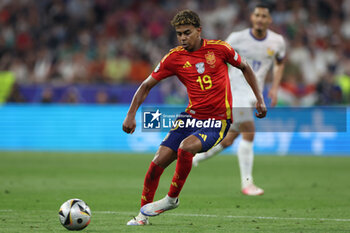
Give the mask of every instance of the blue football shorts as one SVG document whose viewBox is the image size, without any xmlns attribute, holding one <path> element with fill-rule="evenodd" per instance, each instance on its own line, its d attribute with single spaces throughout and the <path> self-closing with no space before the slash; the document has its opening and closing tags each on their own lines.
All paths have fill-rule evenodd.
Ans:
<svg viewBox="0 0 350 233">
<path fill-rule="evenodd" d="M 215 119 L 199 120 L 194 118 L 189 114 L 185 112 L 182 112 L 179 117 L 177 117 L 172 128 L 164 139 L 161 144 L 162 146 L 166 146 L 177 152 L 179 146 L 182 141 L 189 136 L 193 135 L 200 139 L 202 143 L 202 150 L 199 152 L 205 152 L 214 146 L 220 143 L 227 133 L 229 129 L 231 124 L 231 120 L 213 120 Z"/>
</svg>

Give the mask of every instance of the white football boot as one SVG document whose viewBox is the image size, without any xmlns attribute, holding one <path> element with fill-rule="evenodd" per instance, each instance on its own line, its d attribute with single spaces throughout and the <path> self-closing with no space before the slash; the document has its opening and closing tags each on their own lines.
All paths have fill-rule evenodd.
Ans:
<svg viewBox="0 0 350 233">
<path fill-rule="evenodd" d="M 251 184 L 242 189 L 242 192 L 244 195 L 253 196 L 263 195 L 264 194 L 264 190 L 258 187 L 253 184 Z"/>
<path fill-rule="evenodd" d="M 201 159 L 205 157 L 204 153 L 205 154 L 205 152 L 203 153 L 198 153 L 193 157 L 192 162 L 192 167 L 196 167 L 198 166 L 200 161 L 204 159 Z"/>
<path fill-rule="evenodd" d="M 127 225 L 138 226 L 148 225 L 149 223 L 148 217 L 144 215 L 141 213 L 139 213 L 138 216 L 134 217 L 134 218 L 127 222 Z"/>
<path fill-rule="evenodd" d="M 212 150 L 210 153 L 208 152 L 197 153 L 193 158 L 192 163 L 192 167 L 197 167 L 201 161 L 207 160 L 208 159 L 216 155 L 217 154 L 214 149 L 214 152 L 216 153 L 212 153 Z"/>
<path fill-rule="evenodd" d="M 143 215 L 148 216 L 156 216 L 168 210 L 170 210 L 178 207 L 179 203 L 179 199 L 177 198 L 172 198 L 167 195 L 163 199 L 147 204 L 142 207 L 141 207 L 140 211 Z"/>
</svg>

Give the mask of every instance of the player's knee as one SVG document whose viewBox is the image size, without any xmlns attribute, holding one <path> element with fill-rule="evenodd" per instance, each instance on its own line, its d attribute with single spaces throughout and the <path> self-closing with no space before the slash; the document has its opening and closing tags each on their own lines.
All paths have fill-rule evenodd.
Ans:
<svg viewBox="0 0 350 233">
<path fill-rule="evenodd" d="M 246 134 L 254 134 L 255 130 L 255 127 L 254 122 L 248 121 L 247 122 L 243 122 L 239 125 L 239 129 L 241 133 Z"/>
<path fill-rule="evenodd" d="M 156 153 L 154 158 L 153 161 L 155 164 L 163 168 L 165 168 L 169 165 L 175 160 L 177 159 L 177 155 L 173 150 L 168 147 L 162 146 L 160 146 L 160 147 Z"/>
<path fill-rule="evenodd" d="M 222 148 L 226 148 L 232 145 L 234 141 L 237 137 L 239 134 L 239 132 L 233 131 L 229 131 L 225 137 L 221 142 L 220 144 L 224 147 Z"/>
<path fill-rule="evenodd" d="M 194 154 L 198 153 L 194 150 L 193 146 L 188 143 L 187 143 L 183 141 L 180 145 L 179 148 L 185 151 L 190 153 Z"/>
<path fill-rule="evenodd" d="M 242 133 L 242 138 L 247 141 L 253 142 L 254 140 L 255 133 L 254 132 L 251 132 L 247 133 Z"/>
<path fill-rule="evenodd" d="M 224 147 L 222 148 L 226 148 L 232 145 L 234 140 L 234 138 L 226 137 L 221 141 L 221 142 L 220 144 Z"/>
<path fill-rule="evenodd" d="M 199 141 L 194 141 L 188 138 L 187 138 L 183 140 L 180 145 L 179 148 L 187 152 L 194 154 L 198 153 L 201 149 L 201 143 L 198 138 L 197 140 Z"/>
</svg>

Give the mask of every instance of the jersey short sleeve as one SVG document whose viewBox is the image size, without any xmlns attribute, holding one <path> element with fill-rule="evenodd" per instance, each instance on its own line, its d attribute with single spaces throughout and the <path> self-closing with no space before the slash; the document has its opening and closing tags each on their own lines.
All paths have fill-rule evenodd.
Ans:
<svg viewBox="0 0 350 233">
<path fill-rule="evenodd" d="M 285 41 L 282 36 L 279 36 L 279 41 L 278 50 L 275 57 L 278 62 L 281 62 L 284 58 L 286 54 L 286 45 Z"/>
<path fill-rule="evenodd" d="M 226 60 L 229 63 L 233 66 L 236 67 L 240 66 L 241 62 L 241 57 L 231 46 L 231 45 L 226 42 L 223 42 L 223 48 Z"/>
<path fill-rule="evenodd" d="M 171 69 L 171 58 L 168 53 L 167 55 L 163 57 L 163 58 L 154 70 L 151 75 L 154 78 L 159 81 L 168 77 L 174 75 L 174 73 Z"/>
</svg>

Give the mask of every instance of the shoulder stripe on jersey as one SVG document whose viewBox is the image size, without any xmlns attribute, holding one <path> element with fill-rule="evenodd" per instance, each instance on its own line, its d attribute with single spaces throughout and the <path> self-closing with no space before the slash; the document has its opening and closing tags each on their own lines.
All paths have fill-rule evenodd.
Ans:
<svg viewBox="0 0 350 233">
<path fill-rule="evenodd" d="M 207 44 L 207 40 L 205 38 L 203 41 L 203 46 L 204 48 Z"/>
<path fill-rule="evenodd" d="M 214 44 L 226 46 L 228 49 L 232 50 L 232 48 L 227 42 L 219 40 L 208 40 L 208 42 L 206 43 L 210 44 Z"/>
<path fill-rule="evenodd" d="M 178 47 L 171 49 L 169 53 L 165 55 L 163 59 L 161 60 L 162 64 L 168 56 L 175 52 L 179 51 L 183 51 L 185 49 L 181 46 L 178 46 Z"/>
</svg>

